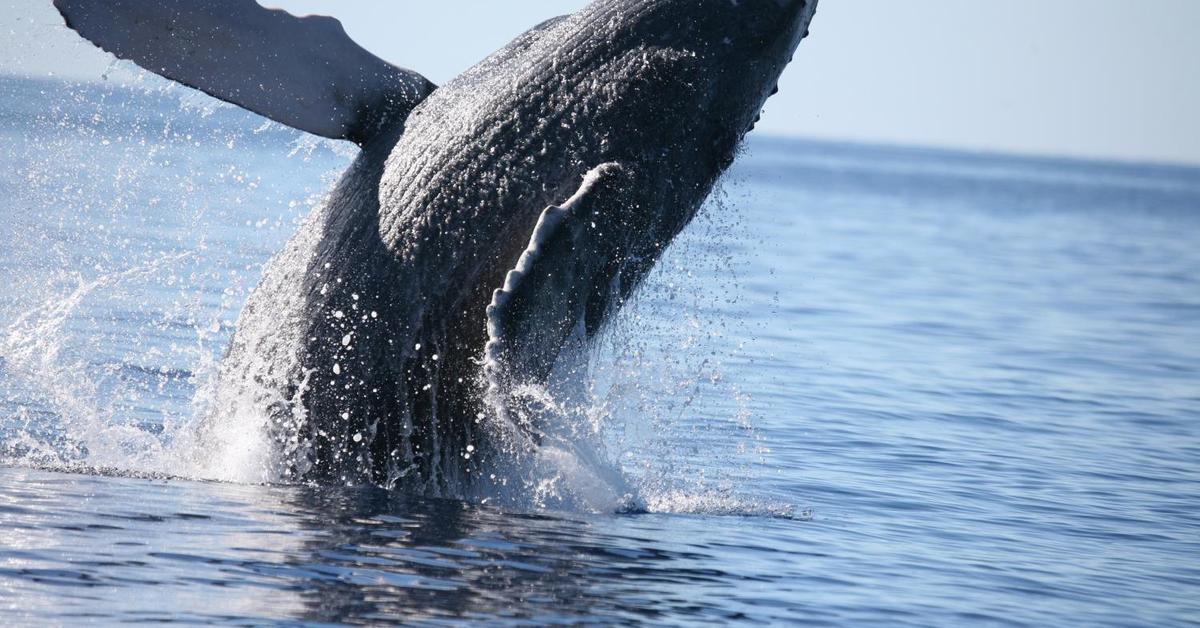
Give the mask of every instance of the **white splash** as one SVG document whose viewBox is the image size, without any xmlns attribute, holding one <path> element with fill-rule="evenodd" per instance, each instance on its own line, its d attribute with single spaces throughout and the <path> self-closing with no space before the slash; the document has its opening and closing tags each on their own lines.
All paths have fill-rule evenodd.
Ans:
<svg viewBox="0 0 1200 628">
<path fill-rule="evenodd" d="M 275 386 L 233 388 L 220 386 L 218 355 L 232 325 L 226 318 L 241 307 L 247 285 L 224 274 L 179 277 L 175 268 L 213 250 L 208 231 L 213 229 L 202 182 L 184 180 L 179 186 L 192 196 L 191 251 L 139 258 L 127 268 L 46 280 L 35 299 L 0 332 L 0 365 L 6 378 L 18 378 L 39 394 L 13 421 L 33 421 L 35 401 L 56 418 L 65 446 L 24 431 L 9 437 L 3 446 L 27 452 L 26 462 L 103 466 L 135 472 L 252 483 L 280 481 L 278 459 L 291 455 L 268 437 L 272 419 L 260 411 L 266 404 L 285 404 L 302 412 L 309 372 L 292 398 L 263 399 Z M 738 495 L 745 482 L 730 481 L 713 467 L 737 470 L 756 447 L 744 403 L 731 385 L 722 382 L 721 353 L 714 359 L 711 346 L 731 322 L 708 315 L 707 300 L 725 299 L 737 287 L 724 256 L 696 252 L 726 234 L 728 225 L 712 222 L 728 211 L 706 211 L 665 256 L 637 299 L 619 315 L 595 351 L 578 340 L 559 363 L 549 386 L 520 388 L 514 394 L 528 420 L 542 426 L 541 443 L 502 472 L 512 480 L 499 486 L 517 507 L 556 508 L 601 512 L 624 510 L 723 514 L 788 513 L 788 507 Z M 159 355 L 148 351 L 135 361 L 138 369 L 188 372 L 186 386 L 195 391 L 193 403 L 163 417 L 161 431 L 149 431 L 128 417 L 130 407 L 159 393 L 154 390 L 108 390 L 83 351 L 71 351 L 72 326 L 87 323 L 88 301 L 116 295 L 132 295 L 149 306 L 143 313 L 165 326 L 169 319 L 191 328 L 192 343 Z M 140 153 L 143 171 L 126 170 L 127 185 L 152 185 L 141 172 L 158 166 L 156 149 L 129 148 Z M 705 422 L 735 426 L 738 437 L 706 440 L 694 437 Z M 200 288 L 220 288 L 220 306 L 198 305 Z M 223 175 L 222 183 L 251 187 L 254 178 L 237 173 Z M 712 410 L 705 397 L 736 401 L 732 410 Z M 211 422 L 197 420 L 217 403 L 224 411 Z M 59 184 L 45 173 L 30 185 Z M 49 160 L 41 168 L 47 172 L 61 167 Z M 305 445 L 297 440 L 283 445 L 297 450 Z M 337 376 L 343 365 L 327 365 Z M 529 245 L 536 253 L 537 231 Z M 471 445 L 463 455 L 478 456 Z M 349 334 L 342 344 L 356 342 Z"/>
</svg>

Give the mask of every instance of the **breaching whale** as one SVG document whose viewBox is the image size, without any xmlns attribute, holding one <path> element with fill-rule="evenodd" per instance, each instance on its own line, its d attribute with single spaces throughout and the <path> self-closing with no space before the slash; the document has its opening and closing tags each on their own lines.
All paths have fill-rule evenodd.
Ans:
<svg viewBox="0 0 1200 628">
<path fill-rule="evenodd" d="M 357 143 L 362 151 L 328 197 L 268 266 L 237 320 L 236 330 L 219 369 L 217 411 L 261 422 L 273 443 L 271 462 L 289 479 L 372 482 L 429 495 L 461 494 L 467 487 L 499 481 L 487 468 L 490 458 L 539 446 L 550 430 L 519 391 L 547 381 L 566 346 L 585 346 L 632 293 L 668 244 L 688 224 L 754 124 L 812 19 L 817 0 L 597 0 L 576 13 L 543 22 L 440 88 L 415 72 L 393 66 L 355 45 L 332 17 L 297 17 L 244 0 L 54 0 L 69 27 L 118 57 L 299 130 Z"/>
</svg>

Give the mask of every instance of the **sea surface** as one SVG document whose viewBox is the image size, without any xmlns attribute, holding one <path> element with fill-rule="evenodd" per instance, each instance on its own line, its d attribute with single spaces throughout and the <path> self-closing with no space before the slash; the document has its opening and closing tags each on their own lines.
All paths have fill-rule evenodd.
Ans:
<svg viewBox="0 0 1200 628">
<path fill-rule="evenodd" d="M 718 192 L 595 350 L 590 413 L 607 457 L 622 469 L 647 511 L 557 510 L 535 489 L 524 507 L 414 497 L 367 486 L 312 486 L 248 480 L 254 467 L 211 466 L 192 435 L 241 305 L 262 269 L 355 155 L 354 146 L 313 138 L 145 76 L 95 86 L 0 77 L 0 625 L 32 625 L 160 621 L 257 625 L 276 623 L 751 623 L 825 625 L 1180 625 L 1200 623 L 1200 170 L 1173 166 L 1087 162 L 753 137 Z"/>
</svg>

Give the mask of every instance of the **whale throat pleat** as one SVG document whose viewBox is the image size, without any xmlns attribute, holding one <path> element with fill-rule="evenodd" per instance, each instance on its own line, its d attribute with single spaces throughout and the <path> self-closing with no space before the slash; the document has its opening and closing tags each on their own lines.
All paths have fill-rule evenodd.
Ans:
<svg viewBox="0 0 1200 628">
<path fill-rule="evenodd" d="M 148 70 L 297 129 L 334 139 L 346 139 L 363 144 L 385 129 L 402 122 L 408 113 L 436 87 L 420 74 L 391 65 L 354 43 L 336 19 L 324 16 L 297 17 L 281 10 L 266 9 L 252 0 L 54 0 L 69 27 L 118 58 L 129 60 Z"/>
</svg>

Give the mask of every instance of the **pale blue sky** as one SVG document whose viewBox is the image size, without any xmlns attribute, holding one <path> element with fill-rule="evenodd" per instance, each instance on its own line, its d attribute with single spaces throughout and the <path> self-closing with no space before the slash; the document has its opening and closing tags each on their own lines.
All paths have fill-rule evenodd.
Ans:
<svg viewBox="0 0 1200 628">
<path fill-rule="evenodd" d="M 768 103 L 760 130 L 768 134 L 1122 159 L 1200 163 L 1200 0 L 822 0 L 810 36 L 781 81 L 781 92 Z M 582 6 L 583 0 L 445 0 L 439 3 L 366 0 L 263 0 L 298 13 L 325 13 L 340 18 L 351 36 L 378 55 L 444 82 L 534 23 Z M 0 0 L 0 72 L 97 78 L 107 65 L 106 57 L 66 32 L 47 0 Z"/>
</svg>

